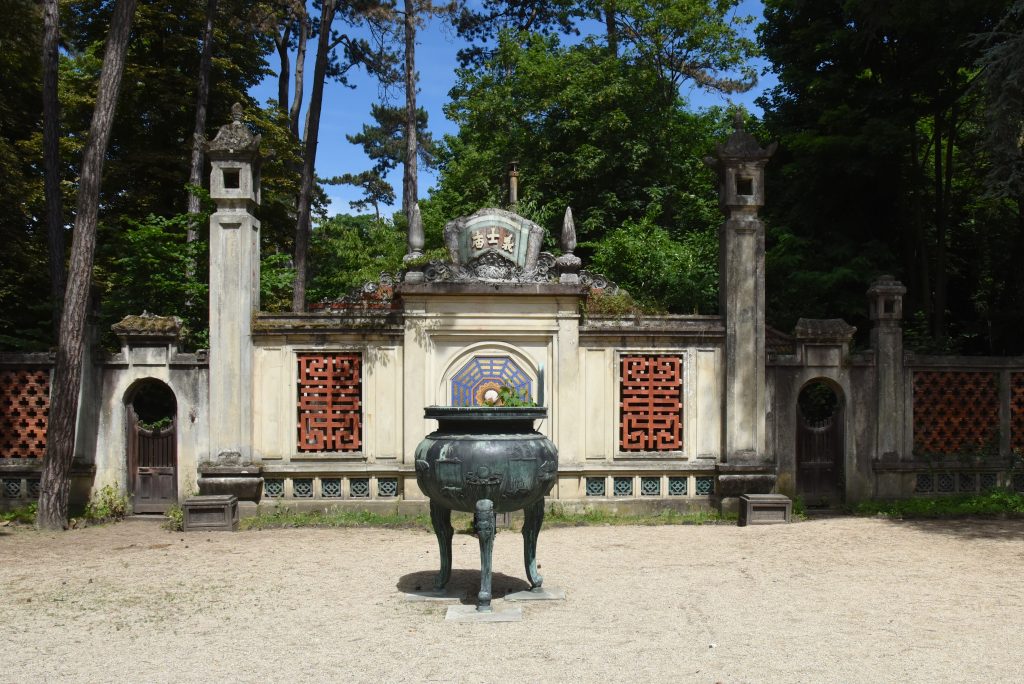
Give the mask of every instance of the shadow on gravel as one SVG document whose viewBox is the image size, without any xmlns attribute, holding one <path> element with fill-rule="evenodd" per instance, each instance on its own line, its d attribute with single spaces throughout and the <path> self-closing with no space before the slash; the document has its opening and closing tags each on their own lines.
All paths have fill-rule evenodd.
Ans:
<svg viewBox="0 0 1024 684">
<path fill-rule="evenodd" d="M 1024 540 L 1024 519 L 992 519 L 972 518 L 970 519 L 886 520 L 890 525 L 908 527 L 925 532 L 939 534 L 967 539 L 999 539 Z"/>
<path fill-rule="evenodd" d="M 462 595 L 462 603 L 475 603 L 480 581 L 480 570 L 460 569 L 453 569 L 447 588 L 453 594 Z M 400 592 L 407 593 L 428 591 L 432 589 L 436 571 L 419 571 L 414 573 L 407 574 L 399 578 L 396 587 Z M 496 599 L 501 598 L 508 594 L 531 589 L 530 585 L 523 579 L 506 575 L 502 573 L 492 572 L 492 597 Z"/>
</svg>

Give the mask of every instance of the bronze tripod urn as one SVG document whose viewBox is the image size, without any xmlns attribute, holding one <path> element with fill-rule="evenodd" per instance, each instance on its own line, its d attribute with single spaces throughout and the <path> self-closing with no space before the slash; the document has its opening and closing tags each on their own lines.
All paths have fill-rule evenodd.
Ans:
<svg viewBox="0 0 1024 684">
<path fill-rule="evenodd" d="M 523 509 L 524 513 L 523 535 L 525 569 L 531 588 L 539 589 L 543 578 L 537 573 L 536 552 L 537 539 L 544 515 L 544 499 L 555 483 L 558 462 L 557 449 L 549 439 L 534 429 L 534 422 L 547 416 L 546 407 L 452 407 L 432 406 L 425 408 L 425 418 L 438 420 L 438 429 L 426 436 L 416 449 L 415 458 L 418 485 L 430 500 L 431 519 L 440 549 L 441 567 L 433 585 L 437 591 L 443 589 L 451 575 L 453 530 L 450 520 L 452 510 L 472 512 L 481 550 L 481 582 L 476 609 L 485 612 L 491 610 L 491 565 L 495 527 L 495 514 Z"/>
</svg>

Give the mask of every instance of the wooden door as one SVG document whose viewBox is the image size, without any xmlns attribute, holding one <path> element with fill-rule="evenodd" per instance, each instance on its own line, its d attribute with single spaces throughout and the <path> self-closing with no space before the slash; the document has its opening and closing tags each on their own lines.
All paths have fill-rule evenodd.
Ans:
<svg viewBox="0 0 1024 684">
<path fill-rule="evenodd" d="M 176 442 L 176 426 L 173 416 L 169 425 L 154 429 L 148 429 L 142 426 L 134 409 L 129 406 L 129 437 L 128 441 L 129 479 L 135 513 L 165 513 L 169 506 L 177 503 Z"/>
<path fill-rule="evenodd" d="M 819 420 L 810 420 L 798 411 L 797 426 L 797 493 L 810 505 L 825 505 L 842 502 L 842 490 L 844 455 L 842 424 L 842 411 L 837 411 L 832 415 Z"/>
</svg>

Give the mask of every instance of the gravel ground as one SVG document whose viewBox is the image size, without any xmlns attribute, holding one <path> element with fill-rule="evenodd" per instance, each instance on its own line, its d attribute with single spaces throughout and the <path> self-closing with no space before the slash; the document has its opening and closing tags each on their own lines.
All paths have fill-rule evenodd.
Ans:
<svg viewBox="0 0 1024 684">
<path fill-rule="evenodd" d="M 0 682 L 406 681 L 454 682 L 672 681 L 707 682 L 1024 682 L 1024 521 L 891 522 L 873 519 L 836 518 L 763 527 L 699 526 L 562 528 L 541 531 L 538 554 L 546 586 L 565 588 L 565 602 L 524 603 L 521 623 L 459 624 L 444 621 L 446 605 L 405 601 L 403 591 L 428 586 L 439 559 L 433 535 L 417 530 L 311 529 L 229 533 L 168 533 L 147 519 L 56 534 L 0 527 Z M 495 540 L 495 596 L 524 588 L 521 537 L 502 531 Z M 455 537 L 453 581 L 474 596 L 478 562 L 477 539 L 461 534 Z"/>
</svg>

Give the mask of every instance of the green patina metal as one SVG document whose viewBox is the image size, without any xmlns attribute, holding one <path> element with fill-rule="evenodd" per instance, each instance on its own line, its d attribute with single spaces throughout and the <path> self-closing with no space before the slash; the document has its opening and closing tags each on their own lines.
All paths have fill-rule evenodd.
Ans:
<svg viewBox="0 0 1024 684">
<path fill-rule="evenodd" d="M 451 575 L 453 529 L 450 522 L 451 510 L 473 512 L 475 528 L 480 540 L 481 558 L 481 583 L 477 606 L 479 611 L 489 611 L 491 602 L 491 565 L 496 513 L 524 510 L 524 561 L 528 580 L 534 589 L 541 587 L 543 579 L 537 572 L 536 545 L 544 514 L 544 498 L 554 486 L 558 461 L 557 449 L 549 439 L 534 429 L 534 422 L 547 416 L 546 407 L 433 407 L 425 408 L 425 417 L 439 421 L 438 429 L 425 437 L 416 450 L 417 481 L 421 489 L 430 499 L 431 520 L 440 546 L 441 568 L 435 580 L 435 589 L 443 589 Z"/>
</svg>

